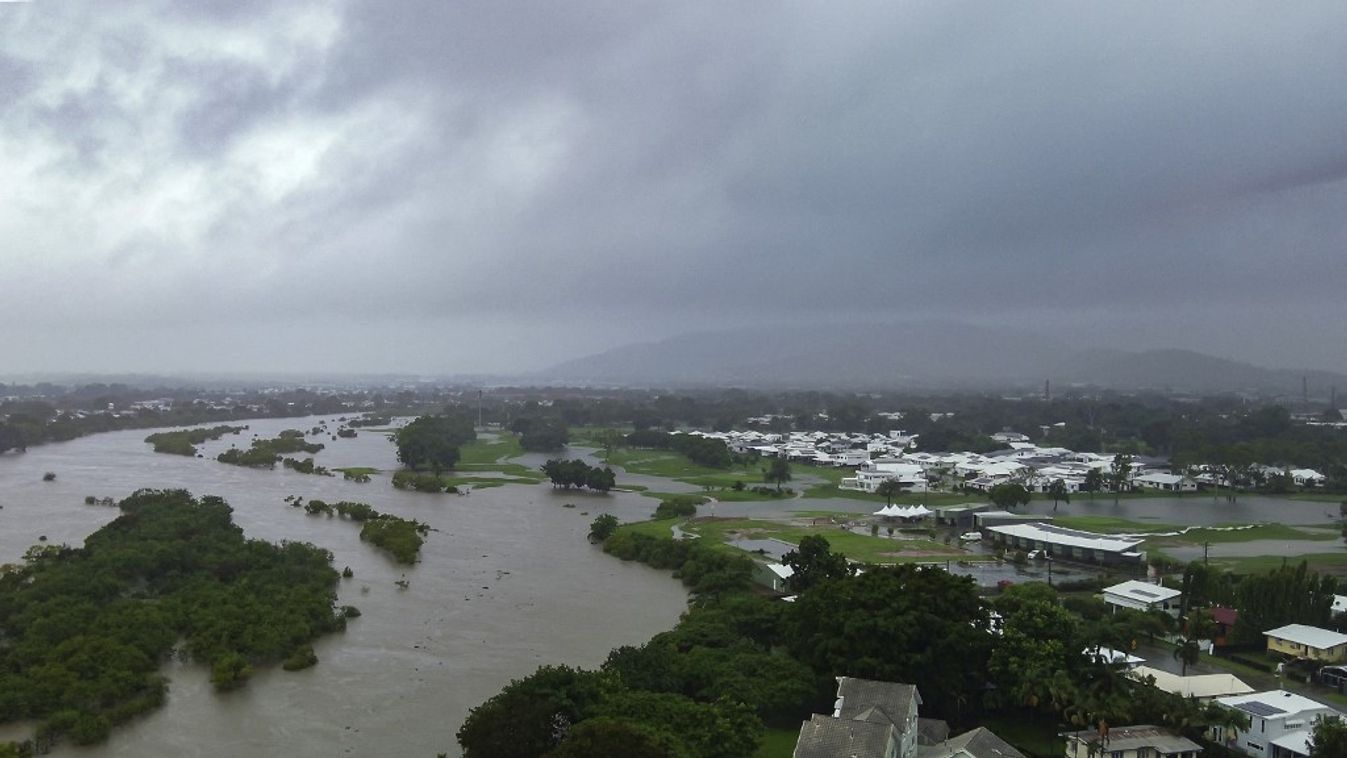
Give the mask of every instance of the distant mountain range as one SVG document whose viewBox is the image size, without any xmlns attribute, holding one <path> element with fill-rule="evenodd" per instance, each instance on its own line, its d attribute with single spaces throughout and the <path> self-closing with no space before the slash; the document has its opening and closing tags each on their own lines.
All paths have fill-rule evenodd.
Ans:
<svg viewBox="0 0 1347 758">
<path fill-rule="evenodd" d="M 741 329 L 682 335 L 654 342 L 629 345 L 563 363 L 529 377 L 532 381 L 632 386 L 731 386 L 777 388 L 895 389 L 959 390 L 1038 386 L 1048 379 L 1056 386 L 1085 385 L 1121 389 L 1158 389 L 1201 392 L 1248 391 L 1301 395 L 1302 377 L 1308 380 L 1312 395 L 1326 396 L 1332 385 L 1347 391 L 1347 375 L 1323 371 L 1271 369 L 1185 350 L 1131 351 L 1077 348 L 1036 335 L 948 322 L 920 322 L 901 324 L 855 324 Z"/>
</svg>

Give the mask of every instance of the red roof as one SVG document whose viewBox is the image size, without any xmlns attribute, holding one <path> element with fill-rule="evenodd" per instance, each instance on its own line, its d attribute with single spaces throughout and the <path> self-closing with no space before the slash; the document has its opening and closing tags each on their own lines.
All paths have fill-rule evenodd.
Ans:
<svg viewBox="0 0 1347 758">
<path fill-rule="evenodd" d="M 1213 607 L 1208 609 L 1214 621 L 1221 625 L 1232 626 L 1236 623 L 1239 613 L 1237 609 L 1221 607 Z"/>
</svg>

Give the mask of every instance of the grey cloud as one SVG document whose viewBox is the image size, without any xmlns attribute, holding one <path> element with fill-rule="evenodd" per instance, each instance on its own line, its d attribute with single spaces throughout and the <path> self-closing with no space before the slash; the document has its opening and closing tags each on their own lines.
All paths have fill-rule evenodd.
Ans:
<svg viewBox="0 0 1347 758">
<path fill-rule="evenodd" d="M 127 190 L 186 220 L 134 228 L 101 249 L 68 251 L 96 278 L 72 282 L 72 292 L 95 291 L 99 267 L 140 273 L 141 301 L 110 318 L 128 336 L 147 319 L 181 311 L 194 326 L 349 318 L 425 336 L 456 322 L 520 347 L 499 362 L 524 368 L 575 352 L 556 338 L 559 323 L 586 346 L 732 323 L 939 316 L 1069 328 L 1080 340 L 1136 340 L 1287 361 L 1287 323 L 1340 321 L 1347 197 L 1342 124 L 1347 123 L 1347 51 L 1332 32 L 1347 22 L 1347 8 L 1328 2 L 1266 12 L 1217 4 L 1096 6 L 1065 4 L 860 4 L 839 10 L 809 5 L 410 3 L 314 5 L 341 14 L 331 41 L 284 43 L 285 66 L 263 59 L 166 49 L 159 23 L 255 39 L 265 6 L 142 5 L 82 33 L 52 21 L 46 33 L 81 38 L 95 81 L 52 106 L 32 99 L 36 87 L 83 71 L 35 56 L 0 59 L 16 102 L 0 121 L 0 148 L 45 127 L 49 143 L 73 157 L 59 169 L 94 185 L 121 170 Z M 52 202 L 50 224 L 73 224 L 85 208 Z M 145 111 L 123 96 L 128 76 L 148 92 Z M 61 304 L 60 323 L 76 324 L 89 313 L 75 301 Z M 293 157 L 294 180 L 266 172 Z M 1303 362 L 1343 361 L 1306 347 Z M 474 349 L 489 343 L 460 334 L 457 343 Z"/>
</svg>

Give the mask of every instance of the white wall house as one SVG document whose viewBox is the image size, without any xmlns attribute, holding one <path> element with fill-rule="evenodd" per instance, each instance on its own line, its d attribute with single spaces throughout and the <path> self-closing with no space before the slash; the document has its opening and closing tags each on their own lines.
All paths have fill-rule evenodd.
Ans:
<svg viewBox="0 0 1347 758">
<path fill-rule="evenodd" d="M 1195 492 L 1198 488 L 1197 481 L 1189 477 L 1175 474 L 1159 473 L 1147 473 L 1133 477 L 1132 486 L 1171 492 Z"/>
<path fill-rule="evenodd" d="M 1324 475 L 1312 469 L 1291 469 L 1288 473 L 1296 485 L 1304 487 L 1312 487 L 1323 486 L 1325 479 Z"/>
<path fill-rule="evenodd" d="M 1298 742 L 1298 732 L 1304 732 L 1306 738 L 1317 716 L 1341 717 L 1340 713 L 1331 707 L 1297 694 L 1281 690 L 1275 690 L 1231 697 L 1219 698 L 1214 702 L 1240 711 L 1251 718 L 1251 728 L 1246 732 L 1218 729 L 1215 734 L 1217 742 L 1256 758 L 1272 758 L 1278 747 L 1271 744 L 1275 741 L 1286 744 Z"/>
<path fill-rule="evenodd" d="M 922 492 L 927 490 L 927 480 L 922 466 L 915 463 L 870 461 L 857 470 L 853 477 L 843 478 L 839 483 L 839 489 L 858 491 L 872 493 L 876 492 L 881 483 L 892 480 L 899 482 L 906 490 Z"/>
</svg>

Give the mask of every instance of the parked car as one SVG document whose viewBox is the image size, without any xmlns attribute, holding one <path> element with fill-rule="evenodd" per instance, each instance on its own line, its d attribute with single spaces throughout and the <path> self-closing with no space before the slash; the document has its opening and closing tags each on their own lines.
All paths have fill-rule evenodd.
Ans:
<svg viewBox="0 0 1347 758">
<path fill-rule="evenodd" d="M 1028 552 L 1027 555 L 1027 559 L 1032 560 L 1036 560 L 1046 558 L 1045 551 L 1036 549 Z"/>
<path fill-rule="evenodd" d="M 1331 665 L 1322 667 L 1318 670 L 1316 678 L 1319 682 L 1333 688 L 1340 688 L 1347 683 L 1347 666 Z"/>
<path fill-rule="evenodd" d="M 982 536 L 980 532 L 975 531 L 971 531 L 960 534 L 959 539 L 962 541 L 976 541 L 981 540 Z"/>
</svg>

